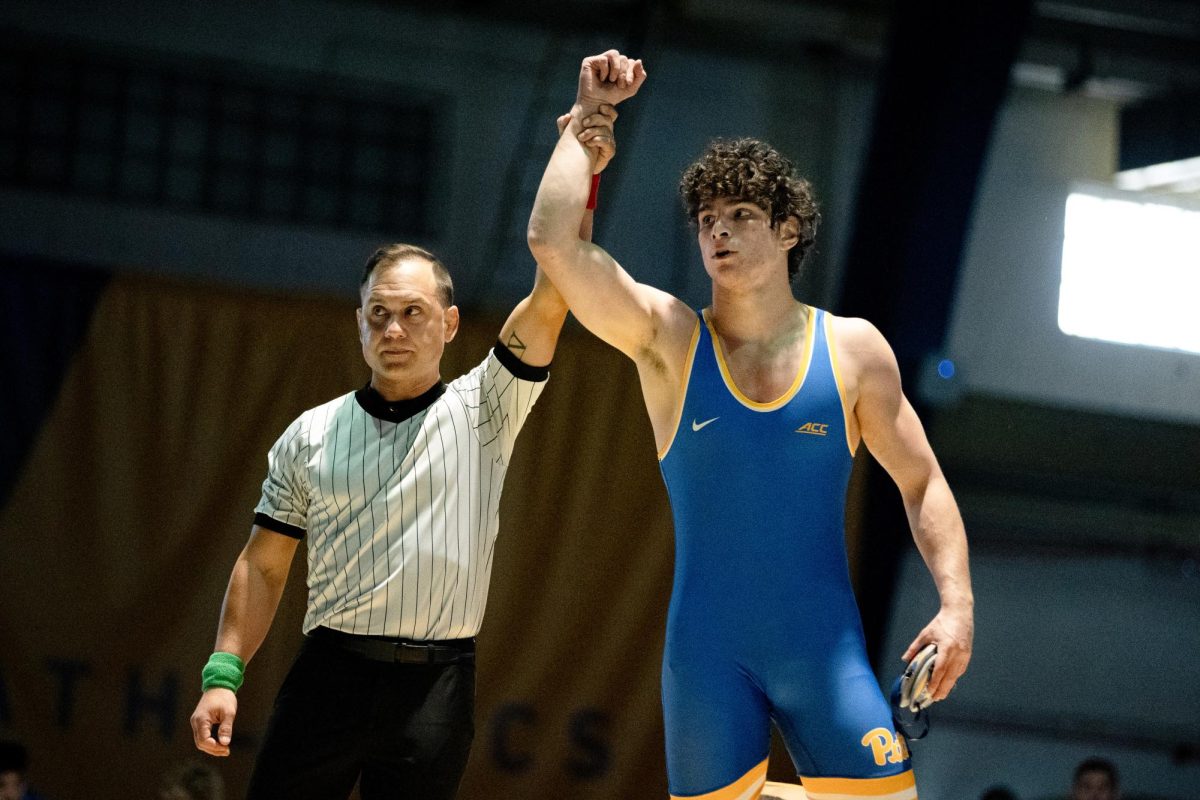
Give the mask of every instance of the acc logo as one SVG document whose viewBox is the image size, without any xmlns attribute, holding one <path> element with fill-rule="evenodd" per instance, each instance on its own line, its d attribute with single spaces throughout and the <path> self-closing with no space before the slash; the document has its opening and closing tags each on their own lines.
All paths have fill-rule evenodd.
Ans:
<svg viewBox="0 0 1200 800">
<path fill-rule="evenodd" d="M 800 433 L 823 436 L 827 435 L 827 424 L 808 422 L 795 430 L 795 432 Z"/>
<path fill-rule="evenodd" d="M 910 756 L 904 737 L 883 727 L 879 727 L 870 731 L 862 737 L 861 744 L 865 747 L 870 747 L 876 765 L 895 764 L 908 760 Z"/>
</svg>

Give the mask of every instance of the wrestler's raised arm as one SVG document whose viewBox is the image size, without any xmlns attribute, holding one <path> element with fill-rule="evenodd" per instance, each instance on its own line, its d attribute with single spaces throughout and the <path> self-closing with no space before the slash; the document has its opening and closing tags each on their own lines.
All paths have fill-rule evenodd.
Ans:
<svg viewBox="0 0 1200 800">
<path fill-rule="evenodd" d="M 577 96 L 567 128 L 558 141 L 540 185 L 529 224 L 528 242 L 535 259 L 564 297 L 571 310 L 586 328 L 637 362 L 646 403 L 657 438 L 667 437 L 678 403 L 678 378 L 696 322 L 696 315 L 680 300 L 662 291 L 635 281 L 604 249 L 581 238 L 578 233 L 590 189 L 594 155 L 585 145 L 589 137 L 579 135 L 585 128 L 595 126 L 601 106 L 614 106 L 636 94 L 647 76 L 641 63 L 612 50 L 582 60 Z"/>
</svg>

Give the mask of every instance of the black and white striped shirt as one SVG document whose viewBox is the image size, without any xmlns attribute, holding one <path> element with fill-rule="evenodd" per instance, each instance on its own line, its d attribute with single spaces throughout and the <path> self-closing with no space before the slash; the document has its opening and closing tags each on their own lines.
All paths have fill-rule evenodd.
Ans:
<svg viewBox="0 0 1200 800">
<path fill-rule="evenodd" d="M 420 397 L 391 404 L 368 387 L 302 413 L 273 445 L 255 521 L 259 526 L 299 538 L 308 535 L 308 599 L 304 632 L 323 626 L 350 633 L 432 640 L 467 638 L 478 633 L 486 604 L 502 485 L 516 436 L 545 385 L 548 369 L 527 366 L 499 343 L 479 366 L 447 385 L 439 383 Z"/>
</svg>

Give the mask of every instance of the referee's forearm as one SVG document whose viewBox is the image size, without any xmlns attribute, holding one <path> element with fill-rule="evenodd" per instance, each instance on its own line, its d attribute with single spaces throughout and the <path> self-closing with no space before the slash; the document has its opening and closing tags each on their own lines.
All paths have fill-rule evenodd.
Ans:
<svg viewBox="0 0 1200 800">
<path fill-rule="evenodd" d="M 568 312 L 568 307 L 565 300 L 540 266 L 536 269 L 533 289 L 528 297 L 529 310 L 540 318 L 544 322 L 552 322 L 556 319 L 561 324 Z"/>
<path fill-rule="evenodd" d="M 286 571 L 281 576 L 275 570 L 263 570 L 242 553 L 234 567 L 223 603 L 215 647 L 216 651 L 233 653 L 248 663 L 264 641 L 273 620 L 286 580 Z"/>
</svg>

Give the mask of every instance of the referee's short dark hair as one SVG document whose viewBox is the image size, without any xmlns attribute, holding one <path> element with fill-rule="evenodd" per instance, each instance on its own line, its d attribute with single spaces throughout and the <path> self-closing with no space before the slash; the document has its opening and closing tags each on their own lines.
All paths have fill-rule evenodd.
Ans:
<svg viewBox="0 0 1200 800">
<path fill-rule="evenodd" d="M 446 309 L 454 304 L 454 292 L 452 279 L 445 265 L 433 254 L 427 250 L 415 245 L 403 243 L 395 243 L 378 248 L 366 262 L 360 281 L 360 296 L 362 288 L 366 286 L 376 268 L 382 266 L 387 267 L 411 258 L 419 258 L 425 260 L 432 266 L 440 300 Z"/>
</svg>

